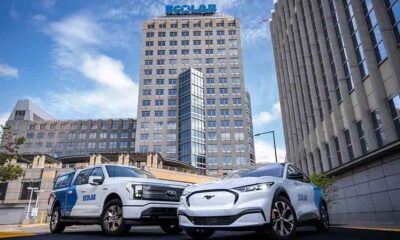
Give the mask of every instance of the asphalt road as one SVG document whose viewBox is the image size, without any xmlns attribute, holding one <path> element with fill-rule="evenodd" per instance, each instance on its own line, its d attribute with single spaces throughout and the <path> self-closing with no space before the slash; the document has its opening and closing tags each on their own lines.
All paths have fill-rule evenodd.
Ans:
<svg viewBox="0 0 400 240">
<path fill-rule="evenodd" d="M 111 237 L 105 236 L 97 226 L 74 226 L 66 229 L 65 233 L 59 234 L 42 233 L 34 236 L 24 237 L 18 237 L 17 240 L 22 240 L 27 239 L 32 240 L 53 239 L 51 240 L 66 239 L 97 239 L 95 240 L 105 239 L 109 240 L 116 239 L 135 239 L 150 240 L 157 239 L 170 240 L 174 239 L 178 240 L 189 239 L 184 233 L 175 235 L 165 235 L 159 227 L 140 227 L 132 228 L 130 233 L 123 237 Z M 310 227 L 298 229 L 296 239 L 301 240 L 312 240 L 316 239 L 321 240 L 390 240 L 396 240 L 400 239 L 400 232 L 363 230 L 339 228 L 333 228 L 327 233 L 319 233 Z M 230 240 L 248 239 L 255 240 L 261 239 L 266 240 L 271 239 L 265 234 L 250 232 L 236 232 L 218 231 L 213 235 L 211 239 Z"/>
</svg>

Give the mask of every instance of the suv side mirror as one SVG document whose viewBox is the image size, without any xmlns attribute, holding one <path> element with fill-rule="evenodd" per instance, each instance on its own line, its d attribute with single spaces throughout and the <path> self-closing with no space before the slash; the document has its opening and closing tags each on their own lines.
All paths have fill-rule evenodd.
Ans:
<svg viewBox="0 0 400 240">
<path fill-rule="evenodd" d="M 92 185 L 101 185 L 103 181 L 103 177 L 99 176 L 89 176 L 89 178 L 88 183 Z"/>
<path fill-rule="evenodd" d="M 302 173 L 293 173 L 289 174 L 287 178 L 293 180 L 299 180 L 299 181 L 303 180 L 303 176 L 304 177 Z"/>
</svg>

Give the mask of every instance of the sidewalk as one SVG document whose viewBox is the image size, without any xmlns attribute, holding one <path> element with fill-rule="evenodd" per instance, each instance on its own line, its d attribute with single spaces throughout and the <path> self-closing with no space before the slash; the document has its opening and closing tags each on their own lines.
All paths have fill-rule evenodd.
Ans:
<svg viewBox="0 0 400 240">
<path fill-rule="evenodd" d="M 29 224 L 25 225 L 0 225 L 0 238 L 20 237 L 25 236 L 31 236 L 39 234 L 48 233 L 49 231 L 48 224 Z"/>
<path fill-rule="evenodd" d="M 332 228 L 343 228 L 352 229 L 365 230 L 380 231 L 399 232 L 400 232 L 400 227 L 395 225 L 377 225 L 373 226 L 369 225 L 331 225 Z"/>
</svg>

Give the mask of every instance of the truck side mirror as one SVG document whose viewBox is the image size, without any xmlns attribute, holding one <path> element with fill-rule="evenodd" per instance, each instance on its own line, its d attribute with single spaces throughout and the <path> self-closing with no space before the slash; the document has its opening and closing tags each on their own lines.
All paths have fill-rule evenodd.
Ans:
<svg viewBox="0 0 400 240">
<path fill-rule="evenodd" d="M 99 176 L 89 176 L 89 178 L 88 183 L 92 185 L 101 185 L 103 181 L 103 177 Z"/>
</svg>

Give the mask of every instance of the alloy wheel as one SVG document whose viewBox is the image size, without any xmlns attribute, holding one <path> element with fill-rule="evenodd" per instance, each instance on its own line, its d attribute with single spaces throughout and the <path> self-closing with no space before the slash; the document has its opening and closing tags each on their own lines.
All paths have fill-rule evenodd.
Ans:
<svg viewBox="0 0 400 240">
<path fill-rule="evenodd" d="M 122 210 L 120 206 L 116 205 L 112 205 L 106 210 L 106 214 L 104 220 L 107 230 L 112 232 L 117 230 L 119 229 L 121 225 L 123 220 L 122 217 Z"/>
<path fill-rule="evenodd" d="M 286 236 L 290 234 L 292 232 L 294 225 L 294 216 L 292 211 L 289 205 L 286 203 L 282 201 L 276 201 L 273 207 L 272 214 L 273 228 L 275 232 L 282 236 Z"/>
<path fill-rule="evenodd" d="M 59 214 L 58 211 L 54 211 L 51 219 L 51 223 L 49 224 L 51 224 L 51 228 L 54 230 L 56 227 L 58 223 Z"/>
</svg>

